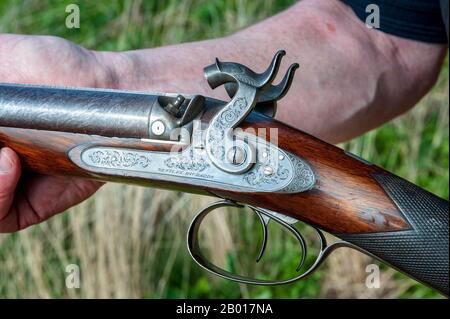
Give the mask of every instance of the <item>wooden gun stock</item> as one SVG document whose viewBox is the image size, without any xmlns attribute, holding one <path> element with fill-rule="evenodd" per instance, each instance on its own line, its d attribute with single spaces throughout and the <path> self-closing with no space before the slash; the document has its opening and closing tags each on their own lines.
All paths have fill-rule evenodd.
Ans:
<svg viewBox="0 0 450 319">
<path fill-rule="evenodd" d="M 415 279 L 447 295 L 449 278 L 448 259 L 449 222 L 448 202 L 382 169 L 336 147 L 254 111 L 241 125 L 241 129 L 278 128 L 278 147 L 302 158 L 310 165 L 316 177 L 315 186 L 310 190 L 294 194 L 280 193 L 230 191 L 207 186 L 149 180 L 138 175 L 101 173 L 82 169 L 68 157 L 69 151 L 80 145 L 97 145 L 163 152 L 168 152 L 170 148 L 161 144 L 154 144 L 137 139 L 111 138 L 71 133 L 0 127 L 0 145 L 12 148 L 20 156 L 24 169 L 41 174 L 75 176 L 91 179 L 146 185 L 214 196 L 279 212 L 318 227 L 356 245 L 365 251 Z"/>
</svg>

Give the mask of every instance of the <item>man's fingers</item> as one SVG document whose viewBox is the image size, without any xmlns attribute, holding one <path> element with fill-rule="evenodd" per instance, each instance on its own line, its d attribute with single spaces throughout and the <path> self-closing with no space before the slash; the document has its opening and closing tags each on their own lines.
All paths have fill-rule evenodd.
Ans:
<svg viewBox="0 0 450 319">
<path fill-rule="evenodd" d="M 15 189 L 17 185 L 18 181 L 20 177 L 20 162 L 17 155 L 9 148 L 4 148 L 0 150 L 0 222 L 5 218 L 9 211 L 14 199 Z"/>
</svg>

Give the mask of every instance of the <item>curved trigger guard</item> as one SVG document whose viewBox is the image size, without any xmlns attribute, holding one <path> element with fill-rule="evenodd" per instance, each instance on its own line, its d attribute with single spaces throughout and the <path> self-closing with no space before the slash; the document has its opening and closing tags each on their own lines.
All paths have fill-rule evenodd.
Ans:
<svg viewBox="0 0 450 319">
<path fill-rule="evenodd" d="M 208 261 L 201 251 L 198 237 L 200 226 L 204 218 L 210 213 L 216 209 L 223 207 L 231 207 L 242 208 L 246 206 L 227 200 L 222 200 L 211 204 L 199 212 L 194 218 L 189 228 L 187 236 L 188 251 L 196 263 L 201 267 L 217 276 L 240 283 L 259 285 L 275 285 L 288 284 L 307 277 L 315 271 L 332 251 L 341 247 L 349 247 L 354 248 L 352 245 L 344 241 L 336 241 L 329 245 L 328 244 L 324 235 L 320 230 L 312 226 L 318 237 L 320 246 L 319 252 L 313 264 L 300 274 L 292 278 L 284 280 L 262 280 L 234 274 L 219 267 Z M 290 233 L 294 235 L 301 245 L 301 251 L 302 255 L 301 260 L 297 269 L 297 273 L 303 267 L 306 259 L 307 251 L 306 243 L 299 231 L 289 223 L 266 210 L 252 206 L 248 206 L 258 217 L 262 225 L 263 237 L 261 247 L 258 254 L 257 261 L 261 259 L 266 246 L 267 230 L 266 226 L 269 220 L 273 220 L 284 227 L 288 229 Z"/>
</svg>

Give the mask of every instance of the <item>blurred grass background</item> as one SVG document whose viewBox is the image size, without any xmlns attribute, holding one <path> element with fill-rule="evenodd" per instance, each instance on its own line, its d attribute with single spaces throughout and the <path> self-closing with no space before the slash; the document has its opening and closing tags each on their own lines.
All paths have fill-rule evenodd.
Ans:
<svg viewBox="0 0 450 319">
<path fill-rule="evenodd" d="M 381 288 L 368 290 L 364 285 L 367 274 L 364 267 L 374 260 L 357 252 L 345 249 L 334 253 L 316 274 L 305 280 L 287 286 L 269 287 L 245 286 L 219 279 L 204 272 L 192 262 L 185 247 L 185 233 L 194 213 L 213 199 L 186 194 L 137 187 L 109 184 L 93 198 L 48 222 L 16 234 L 0 236 L 0 297 L 104 298 L 108 297 L 131 298 L 323 298 L 439 298 L 438 294 L 389 268 L 382 265 Z M 128 50 L 203 39 L 228 34 L 282 10 L 295 1 L 289 0 L 256 1 L 252 0 L 168 1 L 115 1 L 1 0 L 0 5 L 0 32 L 55 35 L 64 37 L 86 47 L 101 50 Z M 343 147 L 447 199 L 449 195 L 449 151 L 448 58 L 437 84 L 412 112 L 380 128 L 347 143 Z M 208 221 L 208 229 L 203 235 L 214 260 L 252 267 L 251 263 L 239 260 L 247 250 L 254 252 L 254 243 L 250 236 L 258 231 L 253 222 L 236 215 L 221 214 Z M 283 252 L 296 250 L 280 231 L 271 232 L 266 266 L 260 266 L 270 274 L 279 276 L 295 266 L 297 259 Z M 81 11 L 81 29 L 68 30 L 65 26 L 65 7 L 71 3 L 79 4 Z M 72 262 L 81 266 L 81 289 L 66 289 L 65 284 L 65 267 Z"/>
</svg>

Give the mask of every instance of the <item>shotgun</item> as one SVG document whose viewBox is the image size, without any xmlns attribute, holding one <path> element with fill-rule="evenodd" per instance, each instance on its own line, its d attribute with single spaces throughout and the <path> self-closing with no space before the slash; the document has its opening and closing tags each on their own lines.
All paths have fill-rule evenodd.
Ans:
<svg viewBox="0 0 450 319">
<path fill-rule="evenodd" d="M 354 155 L 274 119 L 278 100 L 287 93 L 298 65 L 292 64 L 279 84 L 272 84 L 285 51 L 280 50 L 264 73 L 256 73 L 240 63 L 216 61 L 203 70 L 211 89 L 224 85 L 230 99 L 229 103 L 204 96 L 60 87 L 0 84 L 0 146 L 8 146 L 17 152 L 25 169 L 42 174 L 80 177 L 90 179 L 145 185 L 217 197 L 219 201 L 203 209 L 194 219 L 188 231 L 188 250 L 195 261 L 202 267 L 219 276 L 242 283 L 272 285 L 292 282 L 311 274 L 333 250 L 339 247 L 351 247 L 375 257 L 398 270 L 448 296 L 449 270 L 449 206 L 447 201 Z M 284 280 L 261 280 L 234 274 L 211 263 L 200 250 L 198 231 L 204 217 L 216 209 L 224 207 L 249 207 L 260 220 L 263 234 L 258 260 L 262 258 L 267 240 L 267 225 L 271 220 L 284 227 L 298 240 L 302 255 L 295 277 Z M 294 225 L 299 220 L 311 226 L 317 234 L 320 248 L 315 260 L 309 267 L 304 266 L 307 246 L 301 232 Z M 322 230 L 335 235 L 340 240 L 328 244 Z"/>
</svg>

